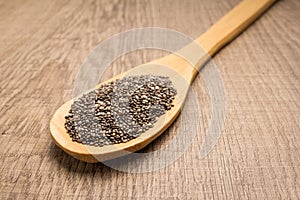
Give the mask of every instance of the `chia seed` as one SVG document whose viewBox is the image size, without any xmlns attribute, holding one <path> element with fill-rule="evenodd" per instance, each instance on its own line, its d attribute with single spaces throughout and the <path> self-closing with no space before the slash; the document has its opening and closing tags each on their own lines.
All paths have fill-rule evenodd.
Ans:
<svg viewBox="0 0 300 200">
<path fill-rule="evenodd" d="M 168 77 L 147 75 L 141 76 L 130 76 L 107 83 L 94 90 L 83 95 L 74 101 L 68 114 L 66 117 L 65 128 L 73 141 L 93 146 L 102 146 L 127 142 L 137 137 L 144 132 L 152 128 L 160 116 L 164 114 L 174 106 L 172 103 L 177 93 L 173 86 L 171 81 Z"/>
</svg>

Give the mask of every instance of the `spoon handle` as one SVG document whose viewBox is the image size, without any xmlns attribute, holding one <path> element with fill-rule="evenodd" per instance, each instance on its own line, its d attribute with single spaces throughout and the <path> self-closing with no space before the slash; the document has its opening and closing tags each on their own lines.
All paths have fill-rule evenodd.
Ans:
<svg viewBox="0 0 300 200">
<path fill-rule="evenodd" d="M 208 30 L 194 41 L 181 49 L 175 53 L 186 60 L 192 65 L 194 69 L 189 72 L 192 77 L 194 77 L 200 68 L 209 60 L 211 56 L 215 55 L 219 50 L 231 41 L 237 36 L 241 33 L 277 0 L 244 0 L 236 6 L 228 13 L 217 22 Z M 186 74 L 187 69 L 185 69 Z"/>
<path fill-rule="evenodd" d="M 231 41 L 237 36 L 241 33 L 252 23 L 277 0 L 244 0 L 235 7 L 210 28 L 210 29 L 198 38 L 196 40 L 197 43 L 201 45 L 201 47 L 205 49 L 210 56 L 212 56 L 218 52 L 221 48 Z"/>
</svg>

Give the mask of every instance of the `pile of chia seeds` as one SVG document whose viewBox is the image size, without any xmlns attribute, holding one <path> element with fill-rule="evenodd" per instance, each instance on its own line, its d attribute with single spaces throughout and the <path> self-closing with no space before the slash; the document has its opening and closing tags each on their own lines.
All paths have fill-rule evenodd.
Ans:
<svg viewBox="0 0 300 200">
<path fill-rule="evenodd" d="M 173 107 L 172 103 L 177 92 L 173 87 L 172 83 L 168 77 L 148 75 L 142 76 L 131 76 L 107 83 L 75 100 L 72 105 L 68 115 L 66 117 L 65 128 L 73 141 L 94 146 L 101 146 L 113 144 L 124 143 L 137 137 L 142 133 L 153 127 L 158 118 Z"/>
</svg>

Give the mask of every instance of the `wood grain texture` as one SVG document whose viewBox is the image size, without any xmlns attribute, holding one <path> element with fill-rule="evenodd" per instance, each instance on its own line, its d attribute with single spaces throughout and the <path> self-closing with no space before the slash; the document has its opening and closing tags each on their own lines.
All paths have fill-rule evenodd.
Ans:
<svg viewBox="0 0 300 200">
<path fill-rule="evenodd" d="M 120 172 L 100 164 L 87 164 L 71 158 L 51 142 L 49 131 L 49 121 L 56 108 L 71 98 L 75 77 L 84 59 L 97 44 L 114 34 L 138 27 L 156 26 L 174 29 L 194 38 L 201 34 L 240 1 L 236 0 L 216 1 L 200 0 L 181 1 L 177 0 L 131 1 L 74 1 L 58 0 L 54 1 L 20 0 L 2 1 L 0 3 L 0 69 L 0 148 L 0 193 L 1 199 L 131 199 L 276 199 L 300 199 L 300 193 L 300 133 L 300 87 L 300 70 L 299 66 L 300 34 L 299 16 L 300 2 L 296 0 L 284 0 L 279 2 L 237 39 L 220 52 L 214 59 L 223 80 L 226 98 L 226 118 L 224 130 L 217 144 L 211 153 L 203 159 L 199 159 L 199 150 L 211 117 L 209 92 L 201 75 L 197 77 L 192 87 L 198 96 L 201 109 L 201 117 L 200 126 L 195 140 L 182 157 L 167 167 L 153 172 L 137 174 Z M 123 56 L 116 60 L 106 72 L 104 78 L 108 78 L 137 65 L 164 56 L 166 52 L 155 50 L 139 50 Z M 180 127 L 184 126 L 181 115 L 171 128 L 143 151 L 148 152 L 159 149 L 170 142 Z"/>
</svg>

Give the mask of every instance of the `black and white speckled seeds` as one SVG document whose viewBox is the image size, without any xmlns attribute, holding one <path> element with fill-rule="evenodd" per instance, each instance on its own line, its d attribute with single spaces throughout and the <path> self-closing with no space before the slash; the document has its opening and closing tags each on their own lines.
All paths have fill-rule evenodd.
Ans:
<svg viewBox="0 0 300 200">
<path fill-rule="evenodd" d="M 168 77 L 148 75 L 142 76 L 129 76 L 103 85 L 97 89 L 85 94 L 73 102 L 71 109 L 66 117 L 65 128 L 73 141 L 94 146 L 101 146 L 127 142 L 135 138 L 152 127 L 158 118 L 173 107 L 172 103 L 176 95 L 176 91 L 173 87 L 172 83 Z"/>
</svg>

